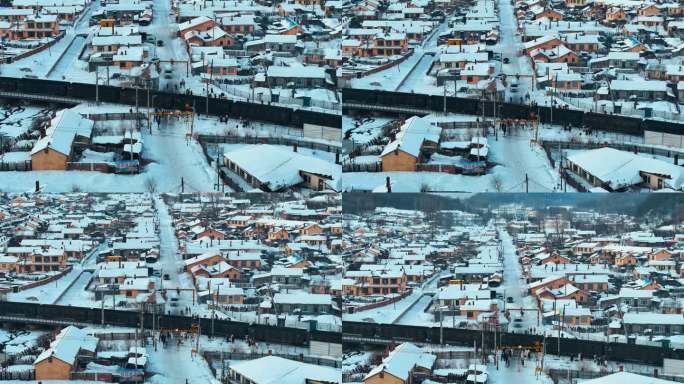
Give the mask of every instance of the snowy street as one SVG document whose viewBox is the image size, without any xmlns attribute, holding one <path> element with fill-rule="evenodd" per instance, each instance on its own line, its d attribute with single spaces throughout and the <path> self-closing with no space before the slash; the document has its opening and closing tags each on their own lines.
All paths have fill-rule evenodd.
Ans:
<svg viewBox="0 0 684 384">
<path fill-rule="evenodd" d="M 143 137 L 145 144 L 143 148 L 143 156 L 153 161 L 146 170 L 157 184 L 160 191 L 181 192 L 181 183 L 184 192 L 213 191 L 216 183 L 216 171 L 209 166 L 202 152 L 201 145 L 194 139 L 187 136 L 189 129 L 184 119 L 180 120 L 173 118 L 161 118 L 161 123 L 159 127 L 155 125 L 151 135 L 147 130 L 142 129 Z"/>
<path fill-rule="evenodd" d="M 536 302 L 532 296 L 527 295 L 527 287 L 524 281 L 523 271 L 516 252 L 516 248 L 511 235 L 507 232 L 505 228 L 500 228 L 498 233 L 503 251 L 504 277 L 503 283 L 498 291 L 504 296 L 503 300 L 506 301 L 505 308 L 513 307 L 525 309 L 520 314 L 521 319 L 518 330 L 516 323 L 513 327 L 509 327 L 509 331 L 517 332 L 540 327 L 540 320 Z M 513 303 L 507 303 L 508 296 L 513 298 Z"/>
<path fill-rule="evenodd" d="M 521 283 L 523 278 L 521 265 L 516 254 L 516 248 L 513 242 L 512 236 L 504 229 L 500 229 L 498 233 L 501 241 L 500 246 L 503 251 L 504 277 L 503 283 L 499 289 L 503 288 L 504 298 L 512 297 L 515 303 L 521 304 L 524 290 L 525 290 Z"/>
<path fill-rule="evenodd" d="M 502 59 L 507 58 L 510 60 L 509 64 L 502 64 L 502 72 L 508 76 L 521 75 L 518 79 L 518 92 L 522 95 L 533 90 L 533 78 L 534 72 L 527 56 L 521 54 L 522 47 L 520 39 L 520 34 L 518 30 L 518 21 L 514 12 L 513 6 L 509 0 L 497 0 L 500 24 L 499 25 L 501 39 L 499 43 L 499 48 Z"/>
<path fill-rule="evenodd" d="M 189 275 L 182 271 L 182 262 L 178 250 L 178 241 L 175 235 L 171 216 L 166 205 L 159 195 L 154 198 L 158 221 L 160 244 L 160 256 L 159 261 L 162 276 L 169 274 L 170 281 L 161 280 L 162 285 L 161 289 L 166 288 L 194 289 L 192 281 Z M 185 291 L 181 291 L 178 302 L 179 306 L 179 310 L 187 307 L 191 307 L 193 303 L 192 292 Z"/>
</svg>

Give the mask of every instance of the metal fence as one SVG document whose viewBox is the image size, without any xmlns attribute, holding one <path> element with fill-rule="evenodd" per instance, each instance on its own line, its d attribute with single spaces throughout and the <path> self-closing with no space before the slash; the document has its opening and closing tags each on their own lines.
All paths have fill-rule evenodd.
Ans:
<svg viewBox="0 0 684 384">
<path fill-rule="evenodd" d="M 343 172 L 382 172 L 382 167 L 381 162 L 367 163 L 354 163 L 353 160 L 350 162 L 345 162 L 342 166 Z"/>
</svg>

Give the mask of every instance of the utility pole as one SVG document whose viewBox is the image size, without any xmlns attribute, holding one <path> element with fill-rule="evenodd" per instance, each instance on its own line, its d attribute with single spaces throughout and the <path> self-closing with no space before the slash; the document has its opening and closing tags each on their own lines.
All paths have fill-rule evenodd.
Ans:
<svg viewBox="0 0 684 384">
<path fill-rule="evenodd" d="M 439 310 L 440 312 L 440 345 L 443 345 L 443 306 L 440 306 Z"/>
<path fill-rule="evenodd" d="M 219 191 L 220 189 L 220 167 L 219 169 L 220 164 L 219 163 L 220 159 L 220 155 L 217 149 L 216 162 L 216 172 L 217 176 L 216 183 L 216 190 Z"/>
<path fill-rule="evenodd" d="M 146 82 L 147 88 L 147 105 L 148 127 L 151 134 L 151 124 L 150 120 L 151 114 L 150 108 L 151 104 L 150 93 L 150 85 L 149 81 Z"/>
<path fill-rule="evenodd" d="M 498 361 L 497 348 L 498 320 L 498 311 L 497 314 L 494 315 L 497 316 L 495 320 L 496 320 L 494 331 L 494 350 L 493 348 L 494 354 L 494 358 L 497 371 L 498 369 Z"/>
<path fill-rule="evenodd" d="M 211 337 L 213 340 L 214 334 L 214 327 L 215 313 L 216 301 L 216 297 L 212 300 L 213 302 L 212 308 L 211 327 Z M 218 296 L 218 292 L 217 291 L 216 296 Z M 218 288 L 220 291 L 220 286 Z"/>
<path fill-rule="evenodd" d="M 136 123 L 136 127 L 137 131 L 140 131 L 139 109 L 138 87 L 137 84 L 135 87 L 135 104 L 136 111 L 135 109 L 136 117 L 135 115 Z M 131 154 L 132 152 L 132 145 L 131 143 Z"/>
<path fill-rule="evenodd" d="M 96 90 L 95 88 L 96 94 L 96 105 L 99 105 L 99 66 L 96 66 Z"/>
<path fill-rule="evenodd" d="M 138 330 L 136 327 L 135 332 L 135 354 L 134 356 L 136 369 L 138 365 Z M 137 382 L 137 375 L 133 377 L 135 377 L 135 381 Z"/>
<path fill-rule="evenodd" d="M 444 83 L 443 102 L 443 112 L 446 116 L 447 110 L 447 106 L 446 108 L 447 102 L 447 84 L 446 79 Z"/>
<path fill-rule="evenodd" d="M 207 79 L 206 96 L 205 113 L 208 117 L 209 113 L 209 86 L 211 82 L 213 79 L 213 58 L 210 62 L 210 73 L 208 81 Z"/>
</svg>

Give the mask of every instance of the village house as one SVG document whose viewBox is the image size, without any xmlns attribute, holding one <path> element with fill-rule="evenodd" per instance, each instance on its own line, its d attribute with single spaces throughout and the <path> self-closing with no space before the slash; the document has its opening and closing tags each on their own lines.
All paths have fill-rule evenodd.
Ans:
<svg viewBox="0 0 684 384">
<path fill-rule="evenodd" d="M 31 160 L 32 170 L 67 170 L 67 164 L 71 159 L 75 149 L 83 146 L 90 142 L 92 134 L 94 122 L 83 117 L 75 111 L 69 109 L 58 111 L 54 118 L 50 122 L 50 126 L 45 130 L 45 135 L 36 142 L 31 151 Z"/>
<path fill-rule="evenodd" d="M 73 372 L 79 368 L 80 361 L 87 357 L 95 358 L 96 353 L 99 340 L 95 337 L 89 335 L 84 331 L 74 326 L 68 326 L 60 331 L 51 343 L 49 348 L 45 349 L 36 359 L 34 363 L 35 375 L 35 380 L 71 380 Z"/>
<path fill-rule="evenodd" d="M 385 147 L 380 155 L 383 172 L 408 171 L 412 172 L 416 171 L 418 164 L 425 155 L 431 153 L 437 149 L 440 139 L 442 129 L 429 123 L 427 120 L 415 116 L 406 120 L 396 135 L 395 139 Z"/>
<path fill-rule="evenodd" d="M 333 314 L 333 304 L 332 297 L 328 294 L 313 294 L 291 293 L 278 293 L 274 295 L 273 302 L 277 313 L 284 313 L 295 314 L 299 313 L 304 314 L 315 314 L 313 315 L 329 314 Z"/>
<path fill-rule="evenodd" d="M 427 375 L 431 374 L 436 360 L 436 356 L 410 343 L 402 343 L 394 349 L 383 359 L 382 363 L 374 367 L 365 377 L 363 381 L 364 384 L 412 384 L 414 374 L 422 374 Z"/>
</svg>

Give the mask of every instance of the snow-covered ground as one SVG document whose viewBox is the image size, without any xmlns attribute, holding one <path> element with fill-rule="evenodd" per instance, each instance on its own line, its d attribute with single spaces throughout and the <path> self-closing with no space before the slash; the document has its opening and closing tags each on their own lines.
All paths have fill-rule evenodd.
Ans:
<svg viewBox="0 0 684 384">
<path fill-rule="evenodd" d="M 23 134 L 27 133 L 30 129 L 34 119 L 44 112 L 44 108 L 36 106 L 16 105 L 3 105 L 0 111 L 0 137 L 4 136 L 12 139 L 16 139 Z"/>
<path fill-rule="evenodd" d="M 2 350 L 9 356 L 20 354 L 37 345 L 38 339 L 46 332 L 31 330 L 11 330 L 0 328 L 0 350 Z"/>
</svg>

